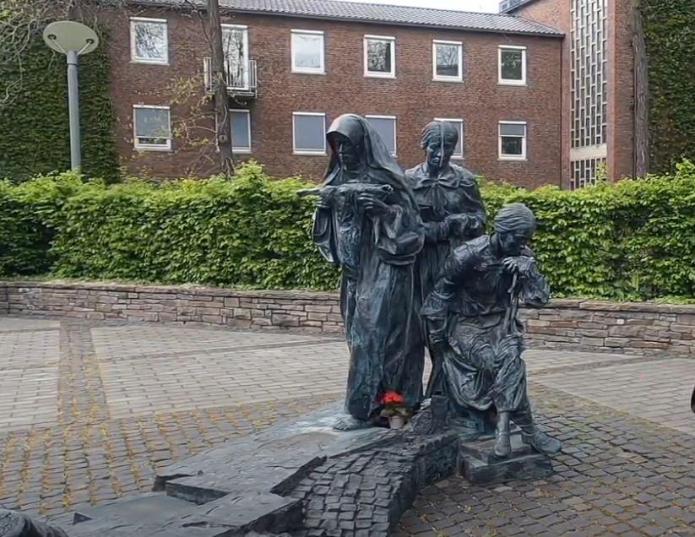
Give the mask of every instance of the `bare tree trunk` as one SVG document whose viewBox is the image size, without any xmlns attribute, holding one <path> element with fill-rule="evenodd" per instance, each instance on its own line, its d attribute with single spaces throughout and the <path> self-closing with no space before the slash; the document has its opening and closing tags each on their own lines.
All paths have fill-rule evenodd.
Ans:
<svg viewBox="0 0 695 537">
<path fill-rule="evenodd" d="M 221 172 L 228 177 L 233 176 L 234 172 L 233 156 L 228 102 L 227 83 L 225 68 L 224 53 L 218 0 L 207 0 L 207 6 L 211 47 L 211 72 L 214 95 L 214 99 L 216 126 L 216 138 L 219 151 Z"/>
<path fill-rule="evenodd" d="M 640 1 L 634 4 L 634 18 L 635 22 L 633 39 L 634 77 L 634 172 L 636 177 L 644 177 L 649 171 L 649 149 L 648 100 L 648 62 Z"/>
</svg>

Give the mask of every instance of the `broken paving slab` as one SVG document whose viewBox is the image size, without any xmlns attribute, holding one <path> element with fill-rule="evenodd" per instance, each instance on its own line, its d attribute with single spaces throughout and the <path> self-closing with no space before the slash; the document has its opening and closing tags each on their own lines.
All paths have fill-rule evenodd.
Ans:
<svg viewBox="0 0 695 537">
<path fill-rule="evenodd" d="M 424 435 L 408 428 L 401 430 L 374 428 L 346 432 L 333 430 L 332 425 L 342 406 L 338 403 L 292 422 L 279 424 L 259 433 L 229 442 L 161 470 L 154 485 L 154 492 L 92 508 L 79 509 L 75 515 L 76 524 L 67 527 L 69 537 L 249 537 L 253 536 L 314 537 L 386 537 L 423 487 L 461 471 L 476 483 L 545 476 L 551 468 L 549 459 L 526 446 L 513 434 L 513 456 L 499 461 L 491 453 L 495 441 L 463 442 L 456 430 L 446 429 Z"/>
<path fill-rule="evenodd" d="M 275 426 L 267 430 L 204 452 L 159 471 L 155 481 L 154 490 L 165 490 L 169 495 L 201 504 L 214 500 L 228 494 L 242 494 L 266 492 L 284 495 L 291 491 L 301 478 L 328 458 L 358 450 L 364 450 L 381 443 L 387 443 L 397 436 L 397 432 L 382 428 L 371 428 L 345 432 L 333 430 L 332 424 L 343 406 L 336 404 L 295 421 Z"/>
</svg>

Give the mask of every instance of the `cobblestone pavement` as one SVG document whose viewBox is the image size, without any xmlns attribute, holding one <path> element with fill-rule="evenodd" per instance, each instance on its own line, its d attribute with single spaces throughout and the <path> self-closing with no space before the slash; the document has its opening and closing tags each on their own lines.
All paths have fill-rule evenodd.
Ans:
<svg viewBox="0 0 695 537">
<path fill-rule="evenodd" d="M 84 502 L 98 503 L 151 489 L 154 470 L 207 448 L 323 406 L 341 396 L 347 372 L 346 350 L 341 340 L 281 332 L 240 332 L 217 328 L 145 324 L 90 323 L 74 320 L 41 320 L 0 316 L 0 506 L 54 517 Z M 556 475 L 544 481 L 511 483 L 492 487 L 473 486 L 456 477 L 428 488 L 394 533 L 399 537 L 410 535 L 448 536 L 563 535 L 633 536 L 695 535 L 695 416 L 689 411 L 689 396 L 695 381 L 695 359 L 539 351 L 527 352 L 531 393 L 540 423 L 564 441 L 565 449 L 555 458 Z"/>
</svg>

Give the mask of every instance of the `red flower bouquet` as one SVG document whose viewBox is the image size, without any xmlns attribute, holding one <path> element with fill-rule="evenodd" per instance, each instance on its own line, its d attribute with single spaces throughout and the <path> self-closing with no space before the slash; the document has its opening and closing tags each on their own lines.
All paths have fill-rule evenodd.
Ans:
<svg viewBox="0 0 695 537">
<path fill-rule="evenodd" d="M 404 425 L 411 413 L 407 406 L 406 406 L 404 397 L 400 393 L 393 391 L 386 391 L 381 397 L 379 401 L 382 406 L 382 409 L 380 415 L 383 417 L 388 418 L 390 427 L 395 429 L 400 428 Z"/>
<path fill-rule="evenodd" d="M 386 391 L 382 396 L 380 402 L 384 407 L 400 407 L 405 406 L 405 400 L 403 396 L 397 392 L 393 391 Z"/>
</svg>

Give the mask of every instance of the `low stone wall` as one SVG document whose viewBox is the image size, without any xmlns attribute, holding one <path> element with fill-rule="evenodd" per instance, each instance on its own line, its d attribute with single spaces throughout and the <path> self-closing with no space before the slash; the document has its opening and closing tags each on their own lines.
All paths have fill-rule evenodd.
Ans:
<svg viewBox="0 0 695 537">
<path fill-rule="evenodd" d="M 251 329 L 270 328 L 294 328 L 317 332 L 341 332 L 343 328 L 338 295 L 331 293 L 292 291 L 245 291 L 230 289 L 181 286 L 148 286 L 90 283 L 0 282 L 0 312 L 50 316 L 63 316 L 95 320 L 122 320 L 189 323 L 194 322 Z"/>
<path fill-rule="evenodd" d="M 190 323 L 194 322 L 250 329 L 275 329 L 288 328 L 313 332 L 340 333 L 342 329 L 338 294 L 296 291 L 243 291 L 230 289 L 177 286 L 146 286 L 88 283 L 0 282 L 0 313 L 27 315 L 64 316 L 93 320 L 127 320 Z M 664 352 L 695 356 L 695 306 L 684 306 L 572 300 L 554 300 L 544 309 L 523 311 L 530 346 L 537 348 L 567 348 L 618 353 L 622 352 L 639 353 Z"/>
</svg>

